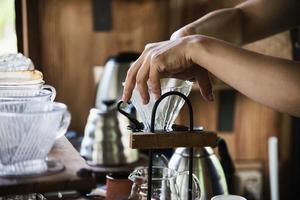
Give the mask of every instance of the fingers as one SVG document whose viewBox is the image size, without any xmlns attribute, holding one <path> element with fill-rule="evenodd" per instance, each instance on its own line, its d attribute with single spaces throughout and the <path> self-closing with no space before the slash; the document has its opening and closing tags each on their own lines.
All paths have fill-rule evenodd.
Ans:
<svg viewBox="0 0 300 200">
<path fill-rule="evenodd" d="M 152 67 L 152 70 L 150 70 L 149 79 L 151 87 L 151 89 L 154 95 L 156 100 L 160 98 L 161 94 L 161 93 L 160 74 L 158 70 L 158 67 L 155 62 L 153 62 L 151 63 Z"/>
<path fill-rule="evenodd" d="M 136 86 L 139 92 L 144 104 L 148 103 L 150 98 L 149 95 L 148 87 L 152 87 L 150 88 L 157 100 L 161 96 L 161 92 L 160 79 L 166 76 L 172 76 L 172 74 L 178 73 L 187 69 L 191 64 L 189 59 L 187 59 L 185 54 L 182 49 L 185 49 L 187 42 L 181 39 L 179 39 L 175 41 L 165 41 L 157 43 L 146 45 L 145 49 L 142 54 L 139 58 L 130 68 L 127 74 L 125 82 L 123 96 L 122 98 L 124 102 L 128 102 L 131 97 L 133 90 Z M 209 79 L 206 80 L 199 78 L 199 84 L 203 87 L 201 91 L 204 92 L 201 94 L 206 94 L 206 90 L 204 88 L 204 83 L 208 82 L 209 84 Z M 148 86 L 147 82 L 149 79 L 149 86 Z M 198 75 L 201 76 L 201 73 Z"/>
<path fill-rule="evenodd" d="M 214 96 L 213 95 L 211 82 L 209 78 L 208 71 L 202 68 L 199 68 L 196 78 L 197 81 L 199 85 L 201 94 L 205 100 L 209 101 L 213 101 L 214 100 Z"/>
<path fill-rule="evenodd" d="M 137 84 L 137 89 L 138 89 L 140 94 L 143 101 L 143 104 L 147 104 L 148 103 L 150 98 L 149 95 L 147 81 L 149 77 L 149 71 L 150 69 L 149 64 L 149 60 L 147 57 L 144 61 L 137 74 L 136 80 Z"/>
<path fill-rule="evenodd" d="M 129 101 L 132 95 L 132 92 L 135 87 L 136 81 L 136 76 L 143 60 L 143 53 L 131 66 L 127 73 L 126 80 L 125 78 L 125 83 L 123 91 L 122 101 L 127 102 Z"/>
<path fill-rule="evenodd" d="M 153 49 L 158 44 L 148 44 L 143 52 L 136 62 L 134 62 L 128 71 L 126 76 L 122 99 L 124 102 L 128 102 L 131 98 L 133 89 L 134 89 L 136 85 L 144 104 L 147 104 L 149 101 L 149 97 L 147 81 L 149 77 L 150 64 L 151 60 L 149 55 L 151 55 L 152 48 Z"/>
<path fill-rule="evenodd" d="M 144 61 L 138 72 L 136 80 L 137 80 L 137 87 L 141 96 L 143 100 L 143 103 L 146 104 L 148 103 L 150 98 L 148 90 L 148 87 L 150 86 L 152 92 L 156 100 L 160 97 L 161 93 L 160 78 L 160 74 L 158 70 L 158 64 L 157 59 L 152 55 L 154 54 L 148 54 L 150 55 L 146 56 Z M 149 86 L 147 82 L 149 79 Z"/>
</svg>

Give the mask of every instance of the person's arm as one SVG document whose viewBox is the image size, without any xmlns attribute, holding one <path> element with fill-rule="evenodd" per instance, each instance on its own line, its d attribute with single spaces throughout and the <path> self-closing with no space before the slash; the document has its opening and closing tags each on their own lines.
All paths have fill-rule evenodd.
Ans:
<svg viewBox="0 0 300 200">
<path fill-rule="evenodd" d="M 198 80 L 199 85 L 204 85 L 209 82 L 203 80 L 203 69 L 207 70 L 232 87 L 252 99 L 265 105 L 273 108 L 279 111 L 284 112 L 300 117 L 300 63 L 288 60 L 265 55 L 249 51 L 233 45 L 224 41 L 200 35 L 193 35 L 185 37 L 153 44 L 147 46 L 141 56 L 131 67 L 127 74 L 124 90 L 124 94 L 122 99 L 126 102 L 130 99 L 133 88 L 137 87 L 145 104 L 149 101 L 148 83 L 150 84 L 151 90 L 158 98 L 161 94 L 160 79 L 164 77 L 172 77 L 185 79 L 189 79 L 193 78 Z"/>
<path fill-rule="evenodd" d="M 297 62 L 265 55 L 246 50 L 218 40 L 210 38 L 204 38 L 199 36 L 198 42 L 194 43 L 193 47 L 189 48 L 188 53 L 194 62 L 206 69 L 220 79 L 240 92 L 256 101 L 280 111 L 285 112 L 300 117 L 300 62 Z"/>
<path fill-rule="evenodd" d="M 212 12 L 199 19 L 198 20 L 187 25 L 175 32 L 171 37 L 171 39 L 190 35 L 199 34 L 214 37 L 237 45 L 241 45 L 258 40 L 263 38 L 288 29 L 289 28 L 300 24 L 300 1 L 296 0 L 249 0 L 241 4 L 240 4 L 233 8 L 220 9 Z"/>
</svg>

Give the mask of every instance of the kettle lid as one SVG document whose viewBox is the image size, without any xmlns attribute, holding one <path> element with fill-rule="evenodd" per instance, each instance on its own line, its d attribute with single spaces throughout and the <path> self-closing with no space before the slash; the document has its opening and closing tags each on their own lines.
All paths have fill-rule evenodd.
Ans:
<svg viewBox="0 0 300 200">
<path fill-rule="evenodd" d="M 116 104 L 116 100 L 103 100 L 100 107 L 98 108 L 92 108 L 90 111 L 91 114 L 102 115 L 112 114 L 116 112 L 117 110 Z"/>
</svg>

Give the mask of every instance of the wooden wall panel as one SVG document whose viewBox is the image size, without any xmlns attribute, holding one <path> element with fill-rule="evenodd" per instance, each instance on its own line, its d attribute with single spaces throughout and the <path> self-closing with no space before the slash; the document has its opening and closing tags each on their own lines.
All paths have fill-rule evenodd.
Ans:
<svg viewBox="0 0 300 200">
<path fill-rule="evenodd" d="M 121 51 L 142 51 L 145 45 L 150 42 L 160 41 L 169 38 L 168 31 L 168 1 L 164 0 L 158 1 L 112 1 L 112 9 L 113 29 L 109 32 L 94 32 L 92 25 L 92 5 L 90 0 L 40 0 L 38 3 L 39 30 L 40 36 L 40 64 L 39 68 L 43 71 L 47 83 L 56 87 L 57 91 L 57 101 L 65 102 L 69 107 L 72 114 L 72 120 L 71 129 L 82 132 L 85 125 L 88 114 L 90 108 L 94 106 L 95 88 L 93 83 L 92 68 L 96 65 L 104 65 L 105 61 L 108 57 L 116 54 Z"/>
<path fill-rule="evenodd" d="M 266 107 L 252 101 L 243 95 L 239 94 L 237 99 L 236 110 L 236 122 L 235 133 L 237 134 L 236 149 L 237 155 L 237 159 L 256 159 L 265 160 L 267 157 L 267 141 L 268 137 L 273 135 L 278 136 L 280 133 L 280 125 L 281 127 L 280 118 L 280 114 Z"/>
<path fill-rule="evenodd" d="M 214 1 L 193 0 L 171 0 L 170 3 L 170 21 L 169 26 L 170 34 L 172 33 L 183 26 L 196 20 L 211 11 L 224 7 L 223 2 L 224 1 L 218 1 L 212 0 Z"/>
<path fill-rule="evenodd" d="M 38 68 L 42 70 L 48 83 L 56 87 L 58 93 L 57 100 L 67 103 L 72 114 L 72 122 L 71 129 L 82 132 L 87 118 L 89 109 L 94 106 L 95 87 L 93 83 L 92 68 L 96 65 L 103 65 L 108 57 L 122 51 L 142 51 L 146 43 L 169 39 L 170 34 L 182 26 L 195 20 L 212 10 L 220 8 L 233 6 L 243 0 L 204 1 L 200 0 L 130 0 L 122 1 L 112 0 L 112 30 L 108 32 L 94 32 L 92 25 L 92 5 L 90 0 L 28 0 L 28 2 L 36 2 L 38 10 L 37 14 L 38 28 L 29 30 L 36 32 L 36 40 L 40 40 L 34 53 L 38 54 Z M 273 134 L 280 138 L 281 156 L 288 160 L 289 154 L 289 136 L 288 131 L 289 117 L 285 117 L 285 122 L 282 121 L 282 115 L 275 111 L 259 104 L 240 94 L 236 94 L 235 123 L 233 132 L 228 133 L 220 132 L 219 134 L 226 140 L 232 155 L 235 159 L 261 159 L 265 165 L 265 172 L 267 172 L 267 138 Z M 199 92 L 193 91 L 190 96 L 193 103 L 195 119 L 195 125 L 201 125 L 210 130 L 216 130 L 217 125 L 218 97 L 219 92 L 215 91 L 216 101 L 208 103 L 202 100 Z M 267 54 L 291 59 L 291 47 L 288 32 L 245 46 L 245 48 Z M 178 121 L 184 124 L 188 121 L 185 108 L 179 117 Z M 30 21 L 35 21 L 32 13 Z"/>
</svg>

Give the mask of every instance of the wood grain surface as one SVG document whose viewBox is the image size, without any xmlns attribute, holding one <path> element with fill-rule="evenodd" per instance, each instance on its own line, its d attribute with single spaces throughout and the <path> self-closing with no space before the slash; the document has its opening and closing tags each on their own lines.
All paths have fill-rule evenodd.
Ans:
<svg viewBox="0 0 300 200">
<path fill-rule="evenodd" d="M 61 172 L 56 174 L 37 177 L 19 178 L 0 178 L 0 195 L 17 194 L 22 194 L 40 192 L 40 193 L 47 192 L 61 191 L 68 190 L 89 191 L 93 188 L 96 187 L 96 183 L 92 177 L 80 177 L 76 174 L 80 169 L 87 168 L 85 161 L 73 147 L 69 141 L 65 137 L 61 137 L 56 143 L 54 147 L 51 151 L 49 157 L 53 159 L 61 161 L 65 165 L 65 170 Z"/>
<path fill-rule="evenodd" d="M 213 132 L 206 131 L 190 132 L 187 131 L 183 132 L 176 131 L 169 133 L 154 133 L 140 132 L 131 134 L 131 142 L 130 147 L 136 149 L 162 149 L 166 148 L 185 147 L 207 147 L 205 146 L 216 147 L 218 139 L 217 135 Z"/>
<path fill-rule="evenodd" d="M 90 0 L 44 0 L 36 1 L 30 0 L 27 2 L 32 2 L 31 8 L 38 7 L 38 13 L 35 19 L 38 18 L 38 30 L 32 30 L 39 33 L 36 39 L 40 41 L 38 47 L 39 59 L 33 59 L 38 61 L 38 67 L 44 74 L 45 79 L 47 83 L 53 85 L 57 90 L 57 101 L 62 101 L 68 105 L 72 115 L 71 129 L 76 131 L 82 133 L 85 125 L 90 108 L 94 107 L 96 90 L 92 72 L 94 66 L 99 65 L 103 66 L 107 58 L 120 52 L 129 51 L 134 51 L 141 52 L 147 43 L 161 41 L 169 38 L 168 27 L 168 1 L 164 0 L 154 1 L 112 1 L 112 30 L 108 32 L 97 32 L 93 30 L 92 4 Z"/>
</svg>

